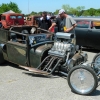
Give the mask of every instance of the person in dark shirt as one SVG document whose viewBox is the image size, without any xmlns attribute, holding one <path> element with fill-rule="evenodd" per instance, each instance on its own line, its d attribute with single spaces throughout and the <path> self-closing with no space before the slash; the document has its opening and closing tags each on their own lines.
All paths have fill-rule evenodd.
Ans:
<svg viewBox="0 0 100 100">
<path fill-rule="evenodd" d="M 43 11 L 45 12 L 42 12 L 42 17 L 40 18 L 38 26 L 43 29 L 48 30 L 51 25 L 51 21 L 50 17 L 47 16 L 47 12 Z M 46 31 L 40 31 L 44 33 Z"/>
</svg>

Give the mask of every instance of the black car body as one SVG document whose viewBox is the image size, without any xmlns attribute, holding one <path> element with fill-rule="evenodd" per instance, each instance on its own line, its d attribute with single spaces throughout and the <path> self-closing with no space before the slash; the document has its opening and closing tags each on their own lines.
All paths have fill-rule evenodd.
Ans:
<svg viewBox="0 0 100 100">
<path fill-rule="evenodd" d="M 99 44 L 100 36 L 100 18 L 92 17 L 91 18 L 87 17 L 78 17 L 73 19 L 77 22 L 77 25 L 75 29 L 76 39 L 77 46 L 78 45 L 82 46 L 91 47 L 97 49 L 99 49 L 100 51 L 100 42 Z"/>
</svg>

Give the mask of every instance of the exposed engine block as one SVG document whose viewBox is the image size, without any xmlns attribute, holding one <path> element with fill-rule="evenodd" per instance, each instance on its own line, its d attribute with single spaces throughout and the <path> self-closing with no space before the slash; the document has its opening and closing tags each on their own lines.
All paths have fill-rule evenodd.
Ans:
<svg viewBox="0 0 100 100">
<path fill-rule="evenodd" d="M 73 53 L 77 50 L 75 48 L 77 47 L 72 43 L 71 42 L 74 37 L 74 34 L 70 33 L 65 33 L 57 32 L 56 35 L 56 39 L 52 48 L 51 47 L 51 51 L 50 49 L 48 53 L 51 55 L 58 56 L 59 57 L 63 57 L 64 58 L 67 54 L 69 52 L 75 54 Z"/>
<path fill-rule="evenodd" d="M 67 73 L 70 69 L 76 65 L 82 63 L 80 62 L 84 62 L 86 57 L 85 57 L 83 52 L 83 55 L 80 49 L 80 52 L 78 48 L 76 48 L 76 45 L 72 42 L 73 38 L 74 40 L 75 38 L 73 33 L 65 33 L 57 32 L 55 35 L 54 45 L 52 47 L 48 52 L 48 55 L 41 63 L 37 68 L 37 69 L 41 68 L 43 72 L 44 71 L 50 72 L 51 75 L 55 70 L 59 70 L 58 71 L 60 70 L 60 73 L 66 74 L 66 71 Z M 76 52 L 77 51 L 79 52 Z"/>
</svg>

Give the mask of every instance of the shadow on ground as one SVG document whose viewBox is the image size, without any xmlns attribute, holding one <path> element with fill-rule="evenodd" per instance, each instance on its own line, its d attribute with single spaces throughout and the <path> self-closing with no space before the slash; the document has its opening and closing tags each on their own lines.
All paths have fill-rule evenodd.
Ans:
<svg viewBox="0 0 100 100">
<path fill-rule="evenodd" d="M 83 47 L 82 50 L 83 51 L 85 51 L 95 53 L 99 53 L 100 51 L 100 50 L 96 50 L 96 49 Z"/>
<path fill-rule="evenodd" d="M 4 62 L 6 63 L 0 64 L 0 67 L 4 67 L 8 66 L 19 69 L 24 70 L 26 70 L 24 68 L 20 67 L 19 66 L 19 65 L 6 61 Z"/>
<path fill-rule="evenodd" d="M 96 90 L 91 94 L 89 95 L 91 96 L 100 96 L 100 90 Z"/>
</svg>

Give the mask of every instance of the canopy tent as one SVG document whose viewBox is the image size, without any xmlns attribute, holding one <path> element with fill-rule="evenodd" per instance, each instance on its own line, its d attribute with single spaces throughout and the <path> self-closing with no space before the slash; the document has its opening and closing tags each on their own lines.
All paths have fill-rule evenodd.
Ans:
<svg viewBox="0 0 100 100">
<path fill-rule="evenodd" d="M 16 13 L 14 11 L 10 10 L 8 11 L 1 14 L 3 14 L 14 13 Z"/>
</svg>

